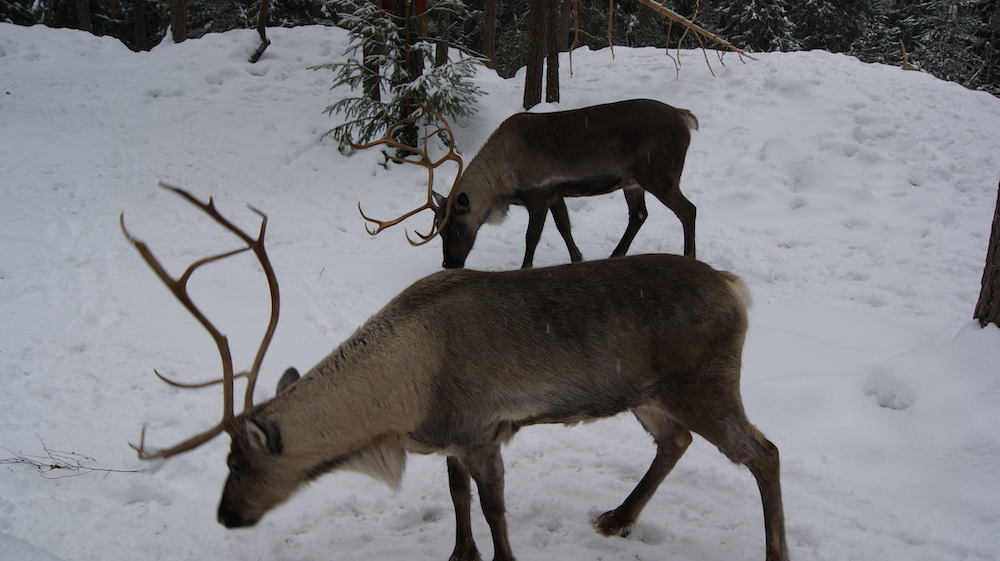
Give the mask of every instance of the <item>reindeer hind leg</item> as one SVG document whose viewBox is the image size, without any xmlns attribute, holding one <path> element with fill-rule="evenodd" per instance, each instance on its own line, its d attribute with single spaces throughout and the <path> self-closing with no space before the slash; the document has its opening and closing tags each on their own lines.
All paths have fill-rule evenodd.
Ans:
<svg viewBox="0 0 1000 561">
<path fill-rule="evenodd" d="M 695 230 L 697 211 L 697 207 L 685 197 L 680 189 L 680 169 L 683 165 L 683 155 L 682 153 L 679 167 L 675 174 L 668 169 L 649 169 L 638 175 L 638 182 L 676 215 L 682 225 L 684 241 L 683 254 L 688 257 L 695 258 Z"/>
<path fill-rule="evenodd" d="M 610 257 L 617 257 L 625 255 L 637 233 L 645 221 L 648 215 L 645 203 L 645 193 L 642 188 L 634 184 L 633 185 L 624 187 L 623 192 L 628 206 L 629 216 L 629 220 L 624 234 L 618 245 L 612 253 Z"/>
<path fill-rule="evenodd" d="M 737 376 L 737 386 L 725 385 L 711 389 L 714 396 L 712 405 L 693 408 L 689 403 L 679 404 L 669 409 L 691 429 L 719 448 L 725 456 L 735 463 L 746 466 L 756 479 L 761 496 L 765 529 L 766 561 L 788 561 L 780 475 L 779 451 L 746 417 L 739 393 Z"/>
<path fill-rule="evenodd" d="M 595 528 L 601 535 L 626 537 L 631 531 L 637 518 L 663 480 L 686 450 L 692 441 L 691 433 L 678 422 L 661 410 L 650 406 L 642 406 L 632 411 L 642 425 L 653 437 L 657 447 L 656 455 L 651 465 L 636 487 L 620 506 L 599 516 L 594 523 Z"/>
</svg>

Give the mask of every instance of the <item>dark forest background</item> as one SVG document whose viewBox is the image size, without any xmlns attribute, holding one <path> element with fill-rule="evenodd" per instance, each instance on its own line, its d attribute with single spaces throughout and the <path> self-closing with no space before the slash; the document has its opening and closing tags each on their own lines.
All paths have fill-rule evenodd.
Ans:
<svg viewBox="0 0 1000 561">
<path fill-rule="evenodd" d="M 666 0 L 665 6 L 687 17 L 697 13 L 696 22 L 741 48 L 754 52 L 819 49 L 852 55 L 867 63 L 906 64 L 968 87 L 1000 95 L 1000 74 L 996 69 L 997 39 L 1000 34 L 1000 0 Z M 148 50 L 166 37 L 172 12 L 179 3 L 186 4 L 187 26 L 184 38 L 196 38 L 206 33 L 256 27 L 261 0 L 243 2 L 232 0 L 0 0 L 0 20 L 15 24 L 76 28 L 116 37 L 132 50 Z M 461 5 L 448 40 L 469 51 L 484 52 L 484 28 L 488 17 L 496 17 L 492 64 L 502 76 L 508 77 L 525 64 L 528 54 L 528 13 L 531 0 L 447 0 L 450 5 Z M 559 40 L 564 51 L 574 42 L 594 49 L 608 46 L 609 8 L 608 0 L 563 0 L 558 9 L 562 22 Z M 610 22 L 613 44 L 627 46 L 666 46 L 669 21 L 634 0 L 615 0 Z M 292 26 L 310 24 L 337 25 L 341 20 L 335 0 L 270 0 L 268 26 Z M 681 30 L 675 24 L 671 46 L 675 46 Z M 579 13 L 579 33 L 574 22 L 573 12 Z M 689 36 L 683 47 L 698 46 Z"/>
</svg>

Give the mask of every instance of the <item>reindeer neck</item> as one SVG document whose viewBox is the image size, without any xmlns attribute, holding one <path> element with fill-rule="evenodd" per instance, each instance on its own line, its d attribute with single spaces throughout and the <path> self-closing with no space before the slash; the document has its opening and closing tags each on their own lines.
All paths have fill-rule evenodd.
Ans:
<svg viewBox="0 0 1000 561">
<path fill-rule="evenodd" d="M 506 153 L 506 143 L 491 139 L 471 162 L 455 191 L 456 195 L 464 191 L 470 199 L 472 211 L 478 224 L 501 222 L 506 215 L 507 207 L 511 204 L 515 186 L 515 172 Z"/>
<path fill-rule="evenodd" d="M 379 313 L 287 390 L 262 406 L 262 414 L 282 428 L 285 449 L 303 451 L 337 448 L 347 453 L 350 448 L 364 446 L 378 438 L 395 437 L 403 439 L 425 416 L 430 370 L 420 352 L 405 350 L 413 341 L 406 328 L 381 318 Z"/>
</svg>

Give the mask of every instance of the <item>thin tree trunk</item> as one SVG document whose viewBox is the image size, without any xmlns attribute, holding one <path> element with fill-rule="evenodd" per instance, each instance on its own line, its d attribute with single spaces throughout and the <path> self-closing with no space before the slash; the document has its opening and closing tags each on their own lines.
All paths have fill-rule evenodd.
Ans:
<svg viewBox="0 0 1000 561">
<path fill-rule="evenodd" d="M 92 24 L 89 0 L 76 0 L 75 3 L 78 20 L 79 29 L 88 32 L 92 32 L 93 29 Z"/>
<path fill-rule="evenodd" d="M 547 28 L 545 24 L 546 3 L 552 0 L 532 0 L 529 5 L 528 19 L 529 41 L 523 104 L 525 109 L 529 109 L 541 102 L 542 92 L 542 83 L 544 60 L 546 52 L 546 43 L 545 39 Z"/>
<path fill-rule="evenodd" d="M 484 28 L 482 52 L 487 59 L 486 66 L 491 69 L 495 68 L 496 60 L 496 29 L 497 7 L 498 0 L 487 0 L 484 15 Z"/>
<path fill-rule="evenodd" d="M 979 299 L 974 314 L 974 318 L 979 320 L 979 324 L 983 327 L 992 322 L 1000 327 L 1000 186 L 998 186 L 998 198 L 993 220 L 990 241 L 989 243 Z"/>
<path fill-rule="evenodd" d="M 560 101 L 559 84 L 559 56 L 560 48 L 559 33 L 561 21 L 559 15 L 559 0 L 544 0 L 546 7 L 546 19 L 545 23 L 546 33 L 546 102 L 555 103 Z"/>
<path fill-rule="evenodd" d="M 144 51 L 148 50 L 148 46 L 145 23 L 145 13 L 144 0 L 133 0 L 133 28 L 135 35 L 135 43 L 137 51 Z"/>
<path fill-rule="evenodd" d="M 449 44 L 450 40 L 451 16 L 450 12 L 441 12 L 437 17 L 438 36 L 436 40 L 435 51 L 435 59 L 434 64 L 436 68 L 448 64 Z"/>
<path fill-rule="evenodd" d="M 173 0 L 172 4 L 171 23 L 171 36 L 174 43 L 179 43 L 184 41 L 187 37 L 187 0 Z"/>
<path fill-rule="evenodd" d="M 558 33 L 556 39 L 556 43 L 559 51 L 562 52 L 568 51 L 570 47 L 570 29 L 573 17 L 574 0 L 562 0 L 559 9 L 559 22 Z"/>
<path fill-rule="evenodd" d="M 402 65 L 406 75 L 404 79 L 408 82 L 414 81 L 423 74 L 424 62 L 422 53 L 418 50 L 411 48 L 418 40 L 416 27 L 418 18 L 410 11 L 410 4 L 405 0 L 393 0 L 393 13 L 399 18 L 403 26 L 402 30 L 407 45 L 402 55 L 404 60 L 397 61 L 397 65 Z M 399 129 L 397 140 L 408 146 L 417 146 L 418 138 L 418 131 L 416 123 L 409 123 Z M 423 101 L 418 99 L 403 99 L 398 120 L 406 119 L 416 110 Z"/>
</svg>

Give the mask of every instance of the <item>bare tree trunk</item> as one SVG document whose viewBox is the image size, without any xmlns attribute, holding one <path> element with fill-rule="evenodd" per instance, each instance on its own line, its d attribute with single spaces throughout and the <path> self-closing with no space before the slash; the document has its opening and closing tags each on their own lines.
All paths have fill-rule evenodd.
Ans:
<svg viewBox="0 0 1000 561">
<path fill-rule="evenodd" d="M 174 43 L 179 43 L 184 41 L 187 37 L 187 0 L 172 0 L 171 27 L 171 36 Z"/>
<path fill-rule="evenodd" d="M 496 60 L 496 29 L 497 7 L 498 0 L 487 0 L 484 15 L 484 28 L 482 52 L 487 59 L 486 66 L 491 69 L 495 68 Z"/>
<path fill-rule="evenodd" d="M 559 34 L 561 21 L 559 15 L 559 0 L 545 0 L 546 10 L 546 19 L 545 23 L 546 35 L 546 102 L 553 103 L 559 102 L 560 98 L 559 89 L 559 60 L 560 45 Z"/>
<path fill-rule="evenodd" d="M 135 43 L 137 51 L 144 51 L 148 50 L 148 46 L 147 39 L 145 21 L 145 11 L 144 0 L 133 0 L 133 29 L 135 36 Z"/>
<path fill-rule="evenodd" d="M 980 325 L 984 327 L 990 323 L 1000 326 L 1000 186 L 998 186 L 998 198 L 993 220 L 991 234 L 982 281 L 979 299 L 974 314 L 974 318 L 979 320 Z"/>
<path fill-rule="evenodd" d="M 559 24 L 557 38 L 557 47 L 560 52 L 568 51 L 570 47 L 570 30 L 573 17 L 574 5 L 574 0 L 562 0 L 560 5 L 559 14 L 560 23 Z"/>
<path fill-rule="evenodd" d="M 438 35 L 435 46 L 435 59 L 434 64 L 436 68 L 447 64 L 449 47 L 451 16 L 450 12 L 445 11 L 437 15 L 437 23 Z"/>
<path fill-rule="evenodd" d="M 92 32 L 93 28 L 92 26 L 90 5 L 89 4 L 89 0 L 76 0 L 75 3 L 78 20 L 79 29 L 88 32 Z"/>
<path fill-rule="evenodd" d="M 523 104 L 525 109 L 529 109 L 541 102 L 542 92 L 542 81 L 544 61 L 546 50 L 546 43 L 545 39 L 547 28 L 545 21 L 546 3 L 553 0 L 532 0 L 529 5 L 528 19 L 529 41 Z"/>
<path fill-rule="evenodd" d="M 402 55 L 404 59 L 396 64 L 402 64 L 406 71 L 404 79 L 408 82 L 414 81 L 423 74 L 424 62 L 422 53 L 418 50 L 410 48 L 418 39 L 416 14 L 412 13 L 410 3 L 405 0 L 392 0 L 393 14 L 400 18 L 407 47 Z M 405 126 L 400 128 L 398 138 L 404 145 L 417 146 L 419 134 L 416 123 L 409 123 Z M 399 120 L 407 118 L 416 110 L 423 101 L 419 99 L 405 99 L 402 103 Z"/>
</svg>

